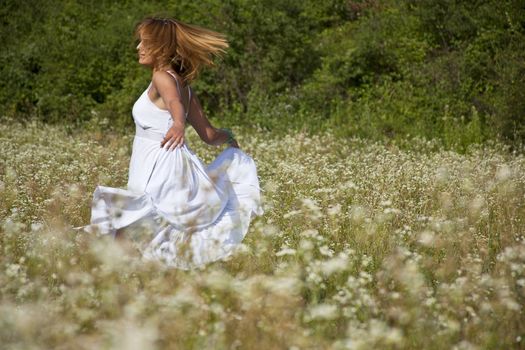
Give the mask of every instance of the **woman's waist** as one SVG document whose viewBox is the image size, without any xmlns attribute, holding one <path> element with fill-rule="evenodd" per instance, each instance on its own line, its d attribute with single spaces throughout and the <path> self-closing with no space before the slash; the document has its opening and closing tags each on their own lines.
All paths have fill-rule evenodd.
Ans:
<svg viewBox="0 0 525 350">
<path fill-rule="evenodd" d="M 158 128 L 150 126 L 143 126 L 137 123 L 135 123 L 136 128 L 135 137 L 142 140 L 146 140 L 154 142 L 157 144 L 164 140 L 167 133 L 169 129 L 169 126 L 162 131 Z M 192 153 L 187 147 L 186 142 L 184 142 L 184 148 Z"/>
<path fill-rule="evenodd" d="M 148 127 L 144 127 L 138 124 L 136 124 L 136 128 L 135 137 L 138 137 L 160 142 L 164 139 L 167 130 L 163 132 L 160 130 L 156 128 Z"/>
</svg>

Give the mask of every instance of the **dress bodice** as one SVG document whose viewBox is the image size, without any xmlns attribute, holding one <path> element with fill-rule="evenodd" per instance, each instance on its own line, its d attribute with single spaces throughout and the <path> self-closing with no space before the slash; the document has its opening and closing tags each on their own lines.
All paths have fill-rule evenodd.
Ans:
<svg viewBox="0 0 525 350">
<path fill-rule="evenodd" d="M 169 111 L 158 107 L 149 97 L 148 92 L 152 85 L 152 81 L 142 94 L 137 100 L 133 106 L 132 110 L 132 114 L 135 124 L 143 129 L 147 129 L 150 131 L 165 134 L 173 122 L 172 117 Z M 185 118 L 188 119 L 188 111 L 191 100 L 191 90 L 188 85 L 188 102 L 186 105 Z M 179 82 L 176 76 L 172 72 L 166 71 L 174 77 L 180 97 L 182 96 Z"/>
</svg>

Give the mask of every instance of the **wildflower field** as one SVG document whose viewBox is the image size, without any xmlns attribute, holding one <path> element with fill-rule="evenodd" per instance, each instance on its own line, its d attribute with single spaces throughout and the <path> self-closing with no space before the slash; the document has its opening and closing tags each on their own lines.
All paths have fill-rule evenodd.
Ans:
<svg viewBox="0 0 525 350">
<path fill-rule="evenodd" d="M 132 137 L 89 131 L 68 132 L 62 127 L 33 123 L 4 125 L 0 126 L 0 345 L 1 349 L 430 349 L 525 349 L 525 158 L 522 150 L 514 151 L 496 143 L 470 147 L 464 155 L 442 149 L 438 142 L 415 139 L 396 144 L 376 143 L 360 139 L 341 140 L 328 133 L 315 136 L 295 133 L 282 137 L 263 132 L 238 130 L 241 147 L 256 160 L 262 189 L 265 214 L 254 220 L 242 246 L 229 258 L 192 271 L 168 269 L 157 263 L 142 260 L 132 242 L 78 233 L 71 228 L 89 223 L 91 197 L 96 184 L 125 188 Z M 187 129 L 188 145 L 207 163 L 220 151 L 202 143 L 192 130 Z"/>
</svg>

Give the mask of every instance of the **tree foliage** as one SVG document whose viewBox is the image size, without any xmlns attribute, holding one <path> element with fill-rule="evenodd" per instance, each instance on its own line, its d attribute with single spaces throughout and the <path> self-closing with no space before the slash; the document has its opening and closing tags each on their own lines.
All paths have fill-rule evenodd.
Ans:
<svg viewBox="0 0 525 350">
<path fill-rule="evenodd" d="M 138 65 L 132 33 L 135 24 L 146 15 L 163 14 L 226 33 L 231 46 L 226 57 L 213 69 L 203 72 L 195 87 L 210 117 L 247 125 L 257 125 L 277 132 L 300 128 L 310 130 L 335 128 L 340 135 L 379 138 L 402 138 L 408 135 L 442 139 L 451 146 L 462 146 L 492 138 L 519 141 L 525 140 L 525 8 L 520 0 L 486 0 L 464 2 L 453 0 L 341 0 L 313 1 L 239 0 L 167 1 L 145 2 L 130 0 L 121 2 L 68 0 L 15 1 L 5 0 L 0 10 L 0 34 L 5 47 L 0 53 L 0 100 L 2 117 L 35 118 L 49 122 L 121 128 L 132 125 L 130 110 L 134 101 L 147 85 L 150 73 Z"/>
</svg>

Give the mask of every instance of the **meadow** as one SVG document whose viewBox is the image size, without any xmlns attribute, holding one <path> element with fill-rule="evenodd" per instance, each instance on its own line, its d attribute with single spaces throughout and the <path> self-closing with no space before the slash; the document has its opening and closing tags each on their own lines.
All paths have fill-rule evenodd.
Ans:
<svg viewBox="0 0 525 350">
<path fill-rule="evenodd" d="M 132 135 L 71 130 L 34 121 L 23 124 L 13 122 L 0 124 L 0 343 L 3 349 L 451 349 L 525 349 L 525 239 L 525 160 L 523 149 L 513 149 L 496 142 L 470 145 L 463 154 L 445 149 L 436 141 L 414 138 L 393 143 L 354 138 L 339 138 L 326 131 L 313 136 L 297 132 L 279 136 L 262 130 L 235 129 L 242 148 L 256 160 L 263 195 L 264 215 L 255 219 L 242 245 L 230 258 L 189 271 L 164 268 L 159 262 L 143 261 L 133 242 L 75 232 L 72 227 L 88 223 L 92 193 L 97 184 L 125 188 Z M 188 130 L 189 145 L 207 163 L 221 150 L 203 144 L 192 130 Z"/>
</svg>

